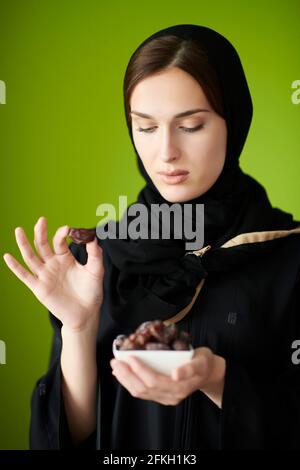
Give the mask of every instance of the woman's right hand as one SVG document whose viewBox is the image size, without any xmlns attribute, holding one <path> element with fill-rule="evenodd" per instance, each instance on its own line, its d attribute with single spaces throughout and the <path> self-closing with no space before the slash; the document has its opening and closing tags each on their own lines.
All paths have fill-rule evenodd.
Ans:
<svg viewBox="0 0 300 470">
<path fill-rule="evenodd" d="M 75 259 L 70 250 L 66 240 L 69 230 L 68 226 L 59 227 L 53 239 L 53 249 L 49 246 L 47 230 L 47 222 L 44 217 L 40 217 L 34 228 L 34 243 L 38 256 L 33 250 L 27 238 L 24 230 L 20 227 L 15 229 L 16 240 L 24 261 L 27 265 L 31 272 L 23 267 L 11 254 L 7 253 L 3 256 L 8 267 L 34 294 L 41 303 L 63 323 L 64 328 L 74 331 L 80 331 L 98 316 L 103 299 L 103 282 L 104 272 L 102 248 L 98 245 L 97 238 L 86 244 L 88 257 L 86 265 L 82 265 Z"/>
</svg>

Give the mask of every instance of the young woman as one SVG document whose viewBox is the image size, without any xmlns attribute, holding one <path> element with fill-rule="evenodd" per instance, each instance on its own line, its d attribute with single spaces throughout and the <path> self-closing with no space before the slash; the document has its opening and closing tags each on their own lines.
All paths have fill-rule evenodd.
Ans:
<svg viewBox="0 0 300 470">
<path fill-rule="evenodd" d="M 240 170 L 239 159 L 252 120 L 252 102 L 243 69 L 236 51 L 224 37 L 209 28 L 193 25 L 178 25 L 161 30 L 149 37 L 136 49 L 128 64 L 124 81 L 125 114 L 138 165 L 146 183 L 136 200 L 150 213 L 154 204 L 177 205 L 184 212 L 187 204 L 192 210 L 189 214 L 197 233 L 203 230 L 205 240 L 198 249 L 186 250 L 186 234 L 178 238 L 173 224 L 169 238 L 135 239 L 97 239 L 84 245 L 67 244 L 68 226 L 60 227 L 54 236 L 52 249 L 48 243 L 45 217 L 40 218 L 35 227 L 35 254 L 21 228 L 16 229 L 17 242 L 24 260 L 32 272 L 25 269 L 9 254 L 4 255 L 7 265 L 49 310 L 54 333 L 49 371 L 38 382 L 33 394 L 30 445 L 34 449 L 92 448 L 105 449 L 243 449 L 300 448 L 300 369 L 293 357 L 295 341 L 300 339 L 300 225 L 291 215 L 271 206 L 264 187 Z M 170 377 L 156 372 L 134 358 L 127 364 L 112 358 L 112 341 L 119 334 L 129 334 L 143 321 L 159 319 L 191 334 L 195 354 L 190 362 L 174 370 Z M 197 219 L 197 207 L 204 203 L 204 222 Z"/>
</svg>

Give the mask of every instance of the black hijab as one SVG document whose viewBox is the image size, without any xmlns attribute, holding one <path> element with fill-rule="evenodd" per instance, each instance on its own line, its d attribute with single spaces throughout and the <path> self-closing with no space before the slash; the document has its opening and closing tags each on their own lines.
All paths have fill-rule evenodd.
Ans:
<svg viewBox="0 0 300 470">
<path fill-rule="evenodd" d="M 220 34 L 206 27 L 188 24 L 169 27 L 153 34 L 140 45 L 133 54 L 154 38 L 171 35 L 196 41 L 206 53 L 219 78 L 224 105 L 227 128 L 227 149 L 224 167 L 218 179 L 206 193 L 188 202 L 195 208 L 197 204 L 204 204 L 204 246 L 210 245 L 211 249 L 202 256 L 186 255 L 186 238 L 175 239 L 173 231 L 168 241 L 160 236 L 158 240 L 150 239 L 106 239 L 101 242 L 110 259 L 111 269 L 107 272 L 109 289 L 106 293 L 110 313 L 121 328 L 135 328 L 144 321 L 158 319 L 165 320 L 174 316 L 190 303 L 201 280 L 214 272 L 226 272 L 239 264 L 249 262 L 249 257 L 254 256 L 259 244 L 243 245 L 228 249 L 220 248 L 226 241 L 242 233 L 272 230 L 288 230 L 296 226 L 291 215 L 272 208 L 264 188 L 251 177 L 243 173 L 239 166 L 239 158 L 248 133 L 252 117 L 252 101 L 240 59 L 234 47 Z M 125 115 L 131 140 L 135 149 L 139 169 L 146 182 L 145 186 L 140 192 L 136 202 L 143 204 L 150 213 L 151 204 L 172 204 L 163 198 L 148 175 L 134 145 L 130 122 Z M 126 215 L 129 223 L 132 219 L 127 208 Z M 121 221 L 115 223 L 117 232 Z M 195 223 L 195 212 L 192 212 L 193 223 Z"/>
</svg>

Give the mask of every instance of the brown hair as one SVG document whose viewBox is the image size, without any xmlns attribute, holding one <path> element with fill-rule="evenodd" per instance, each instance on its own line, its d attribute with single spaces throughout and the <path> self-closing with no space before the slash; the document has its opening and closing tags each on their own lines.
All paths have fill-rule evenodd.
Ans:
<svg viewBox="0 0 300 470">
<path fill-rule="evenodd" d="M 215 111 L 224 118 L 224 108 L 221 90 L 217 74 L 211 65 L 205 52 L 197 43 L 192 40 L 188 40 L 172 35 L 151 40 L 135 52 L 131 58 L 126 71 L 124 79 L 124 95 L 126 118 L 129 125 L 131 123 L 130 108 L 130 99 L 134 88 L 140 81 L 149 76 L 172 67 L 176 67 L 180 68 L 195 78 L 202 88 L 210 104 Z"/>
</svg>

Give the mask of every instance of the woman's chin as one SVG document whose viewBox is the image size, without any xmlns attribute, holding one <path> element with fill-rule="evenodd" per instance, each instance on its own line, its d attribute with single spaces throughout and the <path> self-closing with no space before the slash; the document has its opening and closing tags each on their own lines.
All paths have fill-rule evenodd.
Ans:
<svg viewBox="0 0 300 470">
<path fill-rule="evenodd" d="M 197 194 L 189 188 L 179 185 L 169 185 L 168 187 L 158 188 L 161 195 L 165 200 L 171 203 L 182 202 L 190 201 L 199 195 L 197 192 Z"/>
</svg>

